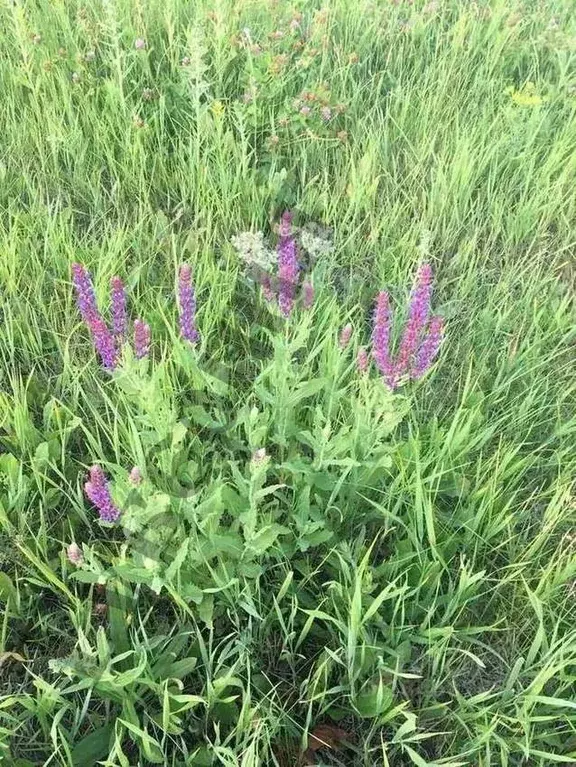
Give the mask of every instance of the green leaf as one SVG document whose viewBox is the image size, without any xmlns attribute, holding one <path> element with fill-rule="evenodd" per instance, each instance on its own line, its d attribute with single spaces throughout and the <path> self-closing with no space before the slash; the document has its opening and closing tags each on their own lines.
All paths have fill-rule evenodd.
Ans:
<svg viewBox="0 0 576 767">
<path fill-rule="evenodd" d="M 193 764 L 197 767 L 211 767 L 214 763 L 214 757 L 210 751 L 207 746 L 202 746 L 193 753 L 192 758 L 191 764 Z"/>
<path fill-rule="evenodd" d="M 165 764 L 165 762 L 159 743 L 145 731 L 128 721 L 127 720 L 118 718 L 117 721 L 126 727 L 131 733 L 135 735 L 138 742 L 139 742 L 146 757 L 150 762 L 157 764 Z"/>
<path fill-rule="evenodd" d="M 44 470 L 49 463 L 50 459 L 50 451 L 48 442 L 41 442 L 37 447 L 35 451 L 33 462 L 35 470 L 40 472 Z"/>
<path fill-rule="evenodd" d="M 138 663 L 135 667 L 117 675 L 114 680 L 115 686 L 121 687 L 125 687 L 141 679 L 143 673 L 147 665 L 147 657 L 145 652 L 142 652 Z"/>
<path fill-rule="evenodd" d="M 187 433 L 187 429 L 186 425 L 182 421 L 178 421 L 175 425 L 172 431 L 172 448 L 177 447 L 185 438 Z"/>
<path fill-rule="evenodd" d="M 391 706 L 393 702 L 393 693 L 391 688 L 381 684 L 376 685 L 372 685 L 359 693 L 354 701 L 354 705 L 359 715 L 364 718 L 372 718 L 380 716 L 385 713 Z"/>
<path fill-rule="evenodd" d="M 256 555 L 260 555 L 267 551 L 275 542 L 279 535 L 286 534 L 290 532 L 288 528 L 282 526 L 277 524 L 271 524 L 262 529 L 252 537 L 248 543 L 249 547 Z"/>
<path fill-rule="evenodd" d="M 81 583 L 99 583 L 103 584 L 105 581 L 105 577 L 101 574 L 83 570 L 79 570 L 70 574 L 70 578 L 77 581 Z"/>
<path fill-rule="evenodd" d="M 204 594 L 202 601 L 198 606 L 198 615 L 208 628 L 213 628 L 214 597 L 210 594 Z"/>
<path fill-rule="evenodd" d="M 17 593 L 12 581 L 8 575 L 4 572 L 0 572 L 0 601 L 7 603 L 10 600 L 15 603 L 16 601 Z"/>
<path fill-rule="evenodd" d="M 326 385 L 326 378 L 317 378 L 300 384 L 288 399 L 288 403 L 289 407 L 294 407 L 305 399 L 313 396 L 323 389 Z"/>
<path fill-rule="evenodd" d="M 78 742 L 72 751 L 72 762 L 75 767 L 93 767 L 100 760 L 107 756 L 109 752 L 109 743 L 114 730 L 114 724 L 108 724 L 91 733 Z"/>
<path fill-rule="evenodd" d="M 129 563 L 115 565 L 114 570 L 116 574 L 130 582 L 135 583 L 139 583 L 150 584 L 154 578 L 154 571 L 144 568 L 138 568 Z"/>
<path fill-rule="evenodd" d="M 188 657 L 175 662 L 169 665 L 165 672 L 165 678 L 169 678 L 182 679 L 191 673 L 196 667 L 198 660 L 196 657 Z"/>
<path fill-rule="evenodd" d="M 166 569 L 165 578 L 167 582 L 171 582 L 174 577 L 178 574 L 182 565 L 185 561 L 187 557 L 189 547 L 190 539 L 186 538 L 181 544 L 172 561 L 168 568 Z"/>
</svg>

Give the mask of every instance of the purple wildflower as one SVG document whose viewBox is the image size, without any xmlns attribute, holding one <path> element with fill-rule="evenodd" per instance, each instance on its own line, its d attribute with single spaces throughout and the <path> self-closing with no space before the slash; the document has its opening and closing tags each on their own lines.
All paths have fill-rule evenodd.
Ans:
<svg viewBox="0 0 576 767">
<path fill-rule="evenodd" d="M 138 466 L 134 466 L 131 470 L 129 476 L 129 480 L 132 485 L 137 486 L 141 484 L 142 480 L 142 475 L 140 470 Z"/>
<path fill-rule="evenodd" d="M 121 344 L 126 340 L 128 327 L 128 322 L 126 304 L 126 293 L 125 288 L 120 277 L 114 276 L 111 280 L 111 296 L 113 333 L 119 344 Z"/>
<path fill-rule="evenodd" d="M 106 370 L 111 371 L 115 369 L 117 362 L 117 353 L 113 335 L 104 321 L 100 316 L 91 318 L 89 325 L 92 334 L 94 345 L 100 357 L 103 366 Z"/>
<path fill-rule="evenodd" d="M 184 339 L 194 343 L 199 340 L 199 335 L 195 325 L 196 302 L 194 288 L 192 282 L 192 274 L 191 267 L 187 264 L 181 264 L 179 272 L 178 293 L 180 312 L 180 326 L 181 334 Z"/>
<path fill-rule="evenodd" d="M 93 285 L 89 272 L 82 264 L 76 263 L 72 263 L 72 279 L 76 293 L 77 305 L 81 315 L 84 321 L 89 324 L 93 317 L 99 316 Z"/>
<path fill-rule="evenodd" d="M 418 348 L 422 334 L 428 321 L 432 290 L 432 269 L 429 263 L 424 263 L 419 268 L 416 276 L 415 285 L 411 294 L 409 314 L 400 346 L 397 358 L 394 365 L 394 380 L 396 381 L 408 372 Z"/>
<path fill-rule="evenodd" d="M 134 343 L 135 355 L 137 359 L 142 359 L 149 356 L 151 337 L 151 333 L 149 325 L 140 319 L 136 319 L 134 322 Z"/>
<path fill-rule="evenodd" d="M 147 45 L 146 40 L 142 38 L 137 38 L 134 43 L 134 46 L 136 50 L 142 50 L 146 49 Z"/>
<path fill-rule="evenodd" d="M 67 557 L 70 562 L 76 566 L 80 566 L 84 561 L 82 549 L 74 542 L 72 542 L 67 548 Z"/>
<path fill-rule="evenodd" d="M 390 340 L 390 329 L 391 319 L 389 305 L 389 297 L 387 291 L 381 291 L 378 295 L 375 314 L 372 337 L 372 355 L 379 370 L 390 388 L 394 388 L 394 376 L 393 367 L 390 358 L 389 344 Z"/>
<path fill-rule="evenodd" d="M 367 351 L 364 347 L 360 347 L 358 351 L 357 358 L 357 368 L 360 373 L 364 373 L 367 371 L 369 364 L 369 359 Z"/>
<path fill-rule="evenodd" d="M 342 328 L 339 338 L 339 345 L 341 349 L 345 349 L 348 345 L 353 331 L 353 326 L 349 323 Z"/>
<path fill-rule="evenodd" d="M 99 511 L 101 521 L 113 523 L 117 521 L 121 512 L 113 502 L 109 491 L 107 478 L 100 466 L 96 465 L 91 467 L 89 474 L 89 481 L 85 482 L 84 489 L 85 493 L 88 498 Z"/>
<path fill-rule="evenodd" d="M 280 282 L 279 295 L 279 305 L 281 313 L 287 318 L 293 309 L 295 288 L 298 278 L 298 271 L 299 267 L 297 257 L 295 240 L 291 232 L 291 225 L 292 217 L 289 212 L 285 212 L 282 217 L 280 225 L 280 239 L 278 247 L 278 269 Z"/>
<path fill-rule="evenodd" d="M 302 284 L 302 307 L 306 310 L 310 310 L 314 302 L 314 287 L 312 283 L 307 281 Z"/>
<path fill-rule="evenodd" d="M 433 316 L 430 321 L 428 331 L 421 344 L 411 373 L 411 377 L 416 380 L 422 377 L 430 367 L 439 350 L 442 339 L 444 326 L 443 318 L 437 316 Z"/>
</svg>

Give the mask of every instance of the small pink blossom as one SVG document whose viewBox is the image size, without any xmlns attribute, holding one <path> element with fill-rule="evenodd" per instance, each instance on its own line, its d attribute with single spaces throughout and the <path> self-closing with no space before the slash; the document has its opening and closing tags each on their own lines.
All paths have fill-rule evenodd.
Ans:
<svg viewBox="0 0 576 767">
<path fill-rule="evenodd" d="M 357 358 L 357 368 L 360 373 L 364 373 L 367 371 L 369 364 L 369 357 L 367 352 L 364 347 L 360 347 L 358 351 Z"/>
<path fill-rule="evenodd" d="M 139 466 L 134 466 L 131 470 L 129 476 L 129 480 L 132 485 L 137 486 L 141 484 L 142 480 L 142 475 Z"/>
<path fill-rule="evenodd" d="M 67 557 L 70 562 L 76 566 L 80 566 L 84 560 L 82 551 L 80 547 L 73 541 L 67 548 Z"/>
<path fill-rule="evenodd" d="M 309 310 L 312 306 L 314 302 L 314 287 L 312 283 L 307 281 L 302 284 L 302 305 L 305 310 Z"/>
<path fill-rule="evenodd" d="M 353 326 L 349 323 L 342 328 L 339 338 L 339 345 L 341 349 L 345 349 L 348 345 L 353 331 Z"/>
</svg>

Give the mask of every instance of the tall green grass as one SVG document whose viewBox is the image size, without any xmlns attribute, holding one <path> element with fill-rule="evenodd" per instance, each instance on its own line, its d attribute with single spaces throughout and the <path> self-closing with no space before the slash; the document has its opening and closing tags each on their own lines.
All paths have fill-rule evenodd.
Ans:
<svg viewBox="0 0 576 767">
<path fill-rule="evenodd" d="M 576 762 L 575 507 L 574 246 L 576 160 L 575 21 L 571 2 L 382 2 L 276 3 L 263 0 L 60 2 L 30 1 L 0 7 L 0 428 L 0 606 L 0 754 L 7 765 L 203 765 L 457 765 L 548 766 Z M 366 495 L 366 520 L 343 514 L 340 536 L 314 554 L 289 557 L 274 543 L 274 564 L 213 593 L 203 612 L 183 598 L 184 584 L 158 596 L 142 584 L 129 593 L 74 581 L 63 551 L 72 538 L 94 546 L 108 562 L 121 558 L 121 536 L 101 529 L 81 492 L 87 466 L 98 459 L 119 475 L 144 458 L 140 422 L 129 397 L 101 373 L 73 301 L 69 264 L 80 260 L 92 270 L 103 305 L 114 273 L 127 278 L 133 310 L 152 324 L 162 395 L 175 404 L 187 396 L 188 378 L 173 356 L 175 270 L 182 260 L 194 263 L 205 369 L 231 368 L 230 412 L 238 412 L 263 365 L 255 351 L 265 311 L 254 302 L 229 239 L 241 230 L 262 229 L 269 235 L 283 209 L 295 208 L 298 223 L 317 221 L 334 229 L 335 251 L 315 266 L 317 297 L 308 344 L 322 375 L 334 375 L 334 338 L 348 320 L 366 340 L 373 297 L 386 285 L 401 306 L 408 278 L 425 250 L 439 276 L 435 300 L 447 320 L 446 341 L 434 372 L 399 401 L 407 416 L 393 433 L 385 491 L 378 500 L 370 488 L 345 488 Z M 300 115 L 302 91 L 328 94 L 332 119 Z M 229 563 L 220 553 L 218 578 Z M 237 444 L 221 461 L 236 460 Z"/>
</svg>

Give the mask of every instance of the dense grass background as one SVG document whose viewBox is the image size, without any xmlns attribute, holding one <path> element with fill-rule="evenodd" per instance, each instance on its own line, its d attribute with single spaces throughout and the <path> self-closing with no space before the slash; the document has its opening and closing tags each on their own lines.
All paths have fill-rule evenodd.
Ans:
<svg viewBox="0 0 576 767">
<path fill-rule="evenodd" d="M 341 0 L 287 3 L 261 0 L 54 2 L 35 0 L 0 7 L 0 410 L 3 450 L 0 460 L 1 731 L 5 764 L 89 765 L 90 734 L 111 747 L 96 755 L 107 765 L 188 764 L 294 765 L 316 727 L 337 725 L 345 734 L 300 761 L 337 765 L 545 765 L 576 762 L 575 501 L 574 260 L 576 208 L 576 22 L 571 1 L 394 3 Z M 318 344 L 351 319 L 361 333 L 374 295 L 385 284 L 400 299 L 425 242 L 439 279 L 436 300 L 447 320 L 447 338 L 435 372 L 407 394 L 408 415 L 393 437 L 394 465 L 386 495 L 386 532 L 398 518 L 417 542 L 409 574 L 400 548 L 357 526 L 294 578 L 288 558 L 247 586 L 220 597 L 223 614 L 211 624 L 172 595 L 159 607 L 148 589 L 135 590 L 126 639 L 151 670 L 160 635 L 194 645 L 197 668 L 183 675 L 183 692 L 212 700 L 210 712 L 178 732 L 135 705 L 135 724 L 102 732 L 105 722 L 131 715 L 120 702 L 103 702 L 88 686 L 72 689 L 64 660 L 74 652 L 104 654 L 101 626 L 110 634 L 109 620 L 91 609 L 98 589 L 72 581 L 63 550 L 72 537 L 87 544 L 113 538 L 99 527 L 80 492 L 86 466 L 96 460 L 125 468 L 139 460 L 131 425 L 114 387 L 99 370 L 76 311 L 70 284 L 70 262 L 83 261 L 92 271 L 103 302 L 113 273 L 126 277 L 134 307 L 152 324 L 156 358 L 169 357 L 176 264 L 187 259 L 195 266 L 204 357 L 212 365 L 249 355 L 252 312 L 230 237 L 251 227 L 270 233 L 282 209 L 295 208 L 298 223 L 317 221 L 334 229 L 335 252 L 316 267 Z M 393 685 L 401 722 L 355 709 L 357 669 L 379 654 L 380 678 Z M 389 615 L 368 608 L 374 586 L 401 585 Z M 308 117 L 299 112 L 304 91 L 317 93 L 332 108 L 330 121 L 320 118 L 317 98 Z M 174 393 L 185 385 L 178 370 L 168 367 L 164 384 Z M 310 610 L 316 610 L 314 643 L 302 653 Z M 238 696 L 230 711 L 217 696 Z"/>
</svg>

